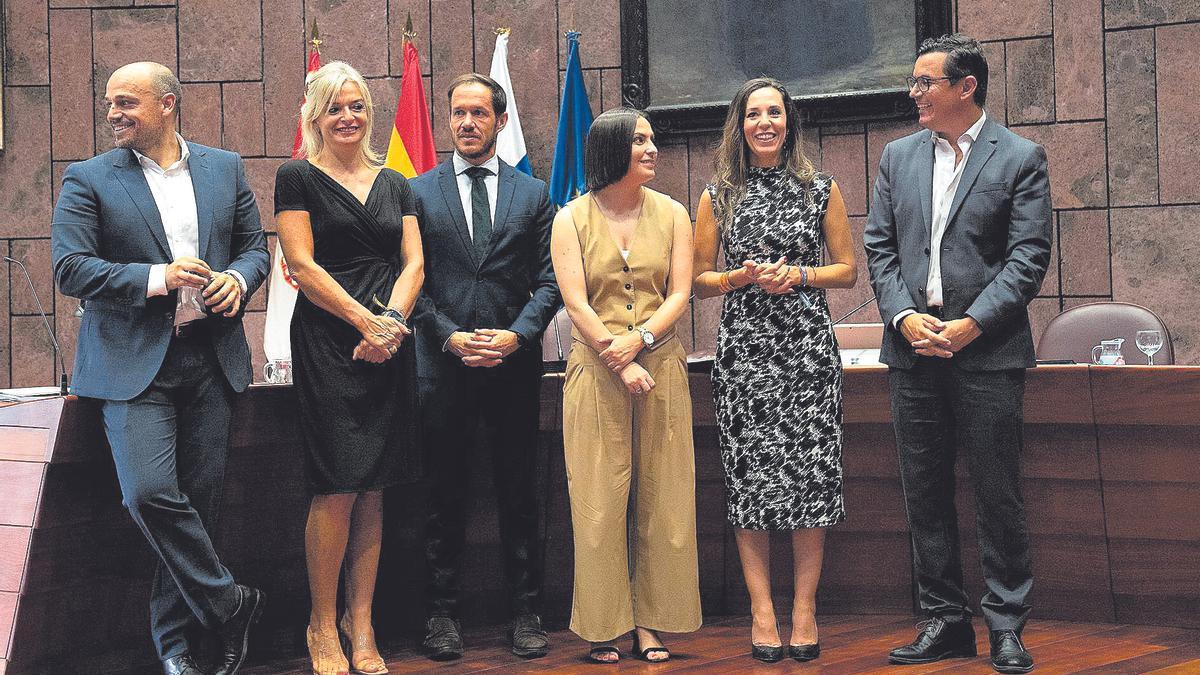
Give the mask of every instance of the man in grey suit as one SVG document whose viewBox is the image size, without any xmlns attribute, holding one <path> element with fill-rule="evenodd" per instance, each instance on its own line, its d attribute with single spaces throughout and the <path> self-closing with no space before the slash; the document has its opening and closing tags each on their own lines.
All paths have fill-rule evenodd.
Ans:
<svg viewBox="0 0 1200 675">
<path fill-rule="evenodd" d="M 250 357 L 241 319 L 242 309 L 268 273 L 269 261 L 256 203 L 237 154 L 184 141 L 175 131 L 181 95 L 179 80 L 164 65 L 136 62 L 117 69 L 107 83 L 105 102 L 116 149 L 67 168 L 51 226 L 55 278 L 63 294 L 83 299 L 84 309 L 74 368 L 74 394 L 100 399 L 102 416 L 126 507 L 159 558 L 151 591 L 150 632 L 167 675 L 203 673 L 191 656 L 186 634 L 197 623 L 215 631 L 222 642 L 215 673 L 235 674 L 246 656 L 250 628 L 262 610 L 262 591 L 238 584 L 217 556 L 209 535 L 221 497 L 233 400 L 251 381 Z"/>
<path fill-rule="evenodd" d="M 1025 369 L 1036 364 L 1026 305 L 1038 292 L 1049 262 L 1052 209 L 1044 149 L 988 119 L 984 111 L 989 69 L 978 41 L 958 33 L 924 41 L 908 84 L 924 130 L 888 144 L 882 155 L 864 240 L 873 285 L 885 329 L 880 359 L 888 365 L 892 407 L 921 608 L 931 618 L 913 643 L 891 651 L 891 663 L 912 664 L 977 654 L 962 578 L 953 468 L 957 451 L 966 453 L 976 502 L 978 539 L 986 587 L 980 606 L 990 630 L 991 663 L 999 673 L 1028 672 L 1034 663 L 1019 638 L 1030 609 L 1026 600 L 1032 584 L 1028 534 L 1019 483 Z"/>
</svg>

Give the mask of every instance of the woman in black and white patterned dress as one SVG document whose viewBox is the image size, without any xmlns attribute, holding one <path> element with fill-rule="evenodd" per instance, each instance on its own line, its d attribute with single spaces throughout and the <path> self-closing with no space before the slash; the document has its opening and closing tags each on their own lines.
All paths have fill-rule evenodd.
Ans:
<svg viewBox="0 0 1200 675">
<path fill-rule="evenodd" d="M 798 113 L 782 84 L 770 78 L 747 81 L 731 103 L 717 157 L 716 179 L 698 202 L 695 239 L 695 293 L 702 297 L 725 294 L 713 373 L 714 396 L 728 495 L 728 519 L 733 526 L 752 607 L 752 656 L 765 661 L 777 661 L 784 655 L 769 587 L 769 530 L 791 530 L 795 564 L 795 593 L 788 655 L 799 661 L 819 656 L 814 600 L 823 557 L 824 529 L 845 520 L 842 489 L 842 369 L 824 289 L 852 287 L 856 280 L 855 255 L 844 204 L 837 186 L 829 176 L 817 172 L 802 152 Z M 724 270 L 717 271 L 718 246 L 724 255 Z M 821 264 L 827 250 L 829 263 Z"/>
</svg>

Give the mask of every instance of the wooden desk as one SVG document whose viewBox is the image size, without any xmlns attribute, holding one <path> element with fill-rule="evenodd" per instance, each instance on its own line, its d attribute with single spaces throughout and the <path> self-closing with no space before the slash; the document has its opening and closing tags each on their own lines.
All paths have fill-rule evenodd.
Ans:
<svg viewBox="0 0 1200 675">
<path fill-rule="evenodd" d="M 1200 367 L 1042 366 L 1030 372 L 1027 385 L 1024 481 L 1035 568 L 1034 613 L 1040 617 L 1200 627 L 1194 608 L 1200 593 Z M 123 507 L 95 403 L 68 396 L 0 408 L 0 673 L 61 671 L 67 658 L 86 656 L 93 671 L 123 671 L 154 659 L 147 631 L 151 553 Z M 238 400 L 217 547 L 239 580 L 264 587 L 270 598 L 254 652 L 257 659 L 301 653 L 308 605 L 302 541 L 307 505 L 293 394 L 288 386 L 255 386 Z M 820 598 L 822 612 L 911 613 L 913 608 L 909 550 L 884 367 L 855 366 L 845 369 L 845 459 L 847 522 L 829 532 Z M 748 605 L 732 534 L 724 522 L 724 491 L 708 374 L 691 374 L 695 426 L 702 599 L 707 614 L 745 613 Z M 386 505 L 385 548 L 376 605 L 381 640 L 408 640 L 421 624 L 423 485 L 391 490 Z M 561 373 L 544 377 L 540 462 L 536 478 L 543 498 L 547 569 L 543 605 L 548 625 L 563 627 L 570 608 L 572 548 L 561 440 Z M 468 625 L 504 621 L 506 607 L 489 466 L 474 467 L 472 515 L 463 572 L 463 616 Z M 966 472 L 959 467 L 960 532 L 964 545 L 964 573 L 974 599 L 982 592 Z M 790 605 L 790 551 L 786 537 L 776 536 L 772 566 L 782 612 Z"/>
</svg>

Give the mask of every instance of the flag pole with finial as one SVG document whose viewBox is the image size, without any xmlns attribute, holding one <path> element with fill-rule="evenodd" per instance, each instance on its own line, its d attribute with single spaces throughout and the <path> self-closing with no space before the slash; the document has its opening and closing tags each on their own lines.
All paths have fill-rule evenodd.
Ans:
<svg viewBox="0 0 1200 675">
<path fill-rule="evenodd" d="M 311 38 L 308 43 L 311 44 L 313 50 L 319 54 L 320 45 L 324 42 L 319 37 L 319 33 L 316 19 L 314 18 L 312 22 L 311 33 Z"/>
<path fill-rule="evenodd" d="M 407 43 L 412 42 L 416 36 L 416 32 L 414 31 L 411 12 L 408 12 L 406 22 L 405 28 L 403 33 L 402 46 Z"/>
</svg>

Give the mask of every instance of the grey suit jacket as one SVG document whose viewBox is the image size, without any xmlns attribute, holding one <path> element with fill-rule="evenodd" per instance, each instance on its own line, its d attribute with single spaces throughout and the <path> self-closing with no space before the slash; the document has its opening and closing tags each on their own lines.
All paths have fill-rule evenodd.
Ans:
<svg viewBox="0 0 1200 675">
<path fill-rule="evenodd" d="M 146 389 L 160 369 L 172 336 L 176 293 L 146 298 L 150 265 L 174 260 L 158 210 L 141 167 L 131 149 L 116 149 L 67 167 L 51 228 L 54 275 L 62 294 L 82 299 L 85 307 L 76 353 L 72 391 L 78 395 L 110 400 L 129 400 Z M 248 289 L 241 302 L 243 310 L 265 278 L 270 264 L 254 194 L 250 189 L 238 154 L 189 142 L 189 164 L 197 208 L 199 256 L 215 270 L 235 270 L 245 278 Z M 216 316 L 206 319 L 216 356 L 231 387 L 240 392 L 251 382 L 250 355 L 240 315 L 232 318 Z"/>
<path fill-rule="evenodd" d="M 951 206 L 942 242 L 941 265 L 945 319 L 973 317 L 984 333 L 954 356 L 954 362 L 965 370 L 994 370 L 1033 367 L 1035 360 L 1027 307 L 1041 286 L 1050 258 L 1052 211 L 1045 149 L 990 120 L 985 122 L 969 156 Z M 871 278 L 885 328 L 880 360 L 892 367 L 911 368 L 917 359 L 903 335 L 891 325 L 896 315 L 907 307 L 925 312 L 931 235 L 934 144 L 928 129 L 887 144 L 881 159 L 864 240 Z"/>
</svg>

